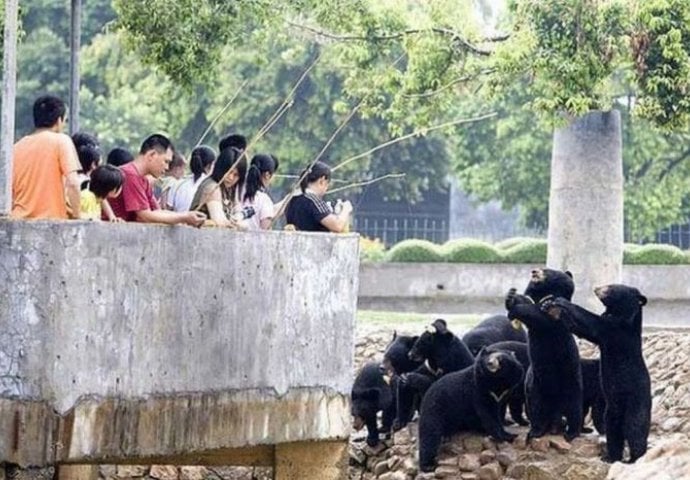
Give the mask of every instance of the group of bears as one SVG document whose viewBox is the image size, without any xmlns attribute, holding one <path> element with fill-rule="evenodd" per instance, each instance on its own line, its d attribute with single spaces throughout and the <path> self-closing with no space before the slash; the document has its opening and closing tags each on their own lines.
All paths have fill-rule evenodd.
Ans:
<svg viewBox="0 0 690 480">
<path fill-rule="evenodd" d="M 514 423 L 530 426 L 527 440 L 562 431 L 568 442 L 587 430 L 582 422 L 590 410 L 594 426 L 600 434 L 606 434 L 606 462 L 622 461 L 625 441 L 629 449 L 629 461 L 633 462 L 646 452 L 651 418 L 651 381 L 642 354 L 642 311 L 647 299 L 635 288 L 618 284 L 597 288 L 595 294 L 606 309 L 598 315 L 570 302 L 575 289 L 571 272 L 548 269 L 532 270 L 530 280 L 523 295 L 511 288 L 505 299 L 507 314 L 489 317 L 460 338 L 453 334 L 442 319 L 435 320 L 420 336 L 394 335 L 384 354 L 383 362 L 365 364 L 354 381 L 351 398 L 355 429 L 368 428 L 367 444 L 375 447 L 380 440 L 376 412 L 382 412 L 382 433 L 389 433 L 405 426 L 419 411 L 419 466 L 422 471 L 433 471 L 442 438 L 463 431 L 480 431 L 499 441 L 511 441 L 517 436 L 505 430 L 507 408 Z M 573 334 L 596 344 L 600 351 L 600 360 L 581 359 Z M 529 420 L 523 418 L 523 407 Z"/>
</svg>

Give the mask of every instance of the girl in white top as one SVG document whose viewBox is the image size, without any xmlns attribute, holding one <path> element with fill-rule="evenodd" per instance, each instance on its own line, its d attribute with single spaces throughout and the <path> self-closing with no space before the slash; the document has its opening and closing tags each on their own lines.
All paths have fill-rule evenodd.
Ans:
<svg viewBox="0 0 690 480">
<path fill-rule="evenodd" d="M 200 184 L 209 174 L 216 159 L 216 153 L 211 147 L 203 145 L 193 149 L 190 158 L 190 167 L 192 175 L 182 179 L 167 197 L 168 208 L 178 212 L 186 212 L 190 210 L 191 203 Z"/>
<path fill-rule="evenodd" d="M 242 203 L 243 207 L 253 207 L 255 214 L 251 217 L 242 221 L 242 225 L 249 230 L 269 229 L 273 218 L 275 214 L 273 202 L 265 191 L 268 187 L 279 165 L 278 159 L 272 155 L 266 154 L 258 154 L 253 157 L 246 176 L 245 189 L 242 199 Z"/>
</svg>

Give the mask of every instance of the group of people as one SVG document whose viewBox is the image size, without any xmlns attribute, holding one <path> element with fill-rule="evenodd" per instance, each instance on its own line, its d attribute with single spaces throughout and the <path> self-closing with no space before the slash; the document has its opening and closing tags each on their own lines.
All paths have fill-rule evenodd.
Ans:
<svg viewBox="0 0 690 480">
<path fill-rule="evenodd" d="M 324 162 L 315 162 L 301 174 L 299 188 L 275 204 L 269 195 L 268 189 L 279 166 L 279 160 L 273 155 L 260 153 L 249 157 L 246 137 L 238 134 L 228 135 L 219 142 L 218 152 L 206 145 L 197 146 L 189 156 L 190 174 L 186 175 L 187 163 L 168 138 L 161 134 L 152 134 L 144 140 L 136 156 L 120 146 L 110 151 L 103 165 L 99 140 L 89 133 L 77 133 L 70 137 L 62 132 L 66 122 L 66 105 L 59 97 L 48 95 L 37 98 L 33 107 L 35 131 L 19 140 L 14 147 L 11 217 L 25 219 L 86 219 L 116 222 L 132 222 L 220 226 L 246 230 L 269 230 L 280 213 L 284 212 L 289 229 L 340 233 L 347 231 L 353 207 L 349 201 L 338 203 L 337 208 L 324 200 L 330 184 L 331 170 Z"/>
</svg>

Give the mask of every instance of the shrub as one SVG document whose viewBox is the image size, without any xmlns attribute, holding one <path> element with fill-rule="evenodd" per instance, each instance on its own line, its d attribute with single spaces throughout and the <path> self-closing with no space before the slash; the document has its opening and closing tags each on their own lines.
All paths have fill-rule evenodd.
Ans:
<svg viewBox="0 0 690 480">
<path fill-rule="evenodd" d="M 400 242 L 393 246 L 386 255 L 386 259 L 391 262 L 444 262 L 438 246 L 431 242 L 424 240 L 411 239 Z"/>
<path fill-rule="evenodd" d="M 521 242 L 514 245 L 502 251 L 502 260 L 506 263 L 518 263 L 541 264 L 545 264 L 547 257 L 547 241 L 544 239 L 526 239 Z"/>
<path fill-rule="evenodd" d="M 383 243 L 379 238 L 374 239 L 363 236 L 360 236 L 359 244 L 360 248 L 360 261 L 365 262 L 379 262 L 384 260 L 386 251 Z"/>
<path fill-rule="evenodd" d="M 500 241 L 495 244 L 495 247 L 500 250 L 506 250 L 520 244 L 532 242 L 536 240 L 542 240 L 534 237 L 512 237 Z"/>
<path fill-rule="evenodd" d="M 632 243 L 625 243 L 623 253 L 623 264 L 632 264 L 634 261 L 633 256 L 634 258 L 634 253 L 638 251 L 642 246 L 638 244 Z"/>
<path fill-rule="evenodd" d="M 627 248 L 624 252 L 624 262 L 628 264 L 636 264 L 669 265 L 684 264 L 688 263 L 688 259 L 684 252 L 677 247 L 671 245 L 657 244 L 648 244 L 633 248 Z"/>
<path fill-rule="evenodd" d="M 479 240 L 471 239 L 460 239 L 449 241 L 441 247 L 441 253 L 445 262 L 456 263 L 500 263 L 502 259 L 498 251 L 490 244 Z"/>
</svg>

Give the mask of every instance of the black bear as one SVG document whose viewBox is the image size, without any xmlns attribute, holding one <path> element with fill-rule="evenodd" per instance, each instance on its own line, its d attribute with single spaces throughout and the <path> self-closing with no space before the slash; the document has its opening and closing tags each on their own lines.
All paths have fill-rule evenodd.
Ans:
<svg viewBox="0 0 690 480">
<path fill-rule="evenodd" d="M 520 384 L 511 391 L 507 404 L 512 420 L 516 423 L 523 426 L 529 425 L 529 423 L 523 416 L 523 412 L 525 404 L 525 393 L 524 384 Z M 525 373 L 528 369 L 530 364 L 527 344 L 519 341 L 506 341 L 494 343 L 490 346 L 494 349 L 498 349 L 513 352 L 516 358 L 522 366 Z"/>
<path fill-rule="evenodd" d="M 571 273 L 546 268 L 532 270 L 531 279 L 523 295 L 516 294 L 515 289 L 510 290 L 506 298 L 506 306 L 510 320 L 519 320 L 526 325 L 528 332 L 528 348 L 530 364 L 525 381 L 528 417 L 530 422 L 528 439 L 540 437 L 548 433 L 554 427 L 560 427 L 563 417 L 567 418 L 564 437 L 569 441 L 580 435 L 582 424 L 582 380 L 579 353 L 574 337 L 562 322 L 555 321 L 548 315 L 540 310 L 539 303 L 546 299 L 558 296 L 570 299 L 575 290 Z"/>
<path fill-rule="evenodd" d="M 462 339 L 473 355 L 475 355 L 484 347 L 498 342 L 507 341 L 527 342 L 527 336 L 521 325 L 517 325 L 509 320 L 505 315 L 495 315 L 485 319 L 465 334 Z"/>
<path fill-rule="evenodd" d="M 353 384 L 351 395 L 351 413 L 353 417 L 353 428 L 360 431 L 365 425 L 368 431 L 367 444 L 373 447 L 379 443 L 379 432 L 377 424 L 377 413 L 382 410 L 382 431 L 390 431 L 395 413 L 395 405 L 393 391 L 385 379 L 383 369 L 379 363 L 368 363 L 362 367 Z"/>
<path fill-rule="evenodd" d="M 409 353 L 409 358 L 415 361 L 420 361 L 427 360 L 430 368 L 437 376 L 460 370 L 474 364 L 474 357 L 462 340 L 453 334 L 447 327 L 446 321 L 442 319 L 436 319 L 416 341 Z"/>
<path fill-rule="evenodd" d="M 474 365 L 457 372 L 447 374 L 433 384 L 427 392 L 422 401 L 419 424 L 419 463 L 421 471 L 428 472 L 435 468 L 437 455 L 442 438 L 464 430 L 481 431 L 491 436 L 498 441 L 512 441 L 517 436 L 504 430 L 501 412 L 511 390 L 523 382 L 524 370 L 513 353 L 496 349 L 490 346 L 482 350 L 476 358 Z"/>
<path fill-rule="evenodd" d="M 581 359 L 581 363 L 583 383 L 583 420 L 591 411 L 591 417 L 594 427 L 598 433 L 603 435 L 605 432 L 605 425 L 604 416 L 606 403 L 601 384 L 600 367 L 600 359 Z M 592 430 L 583 429 L 584 433 Z"/>
<path fill-rule="evenodd" d="M 419 337 L 400 335 L 395 332 L 393 338 L 384 352 L 383 366 L 392 377 L 391 385 L 394 389 L 396 403 L 395 408 L 395 418 L 392 426 L 393 430 L 398 430 L 404 427 L 412 418 L 414 414 L 418 409 L 421 402 L 421 398 L 436 377 L 424 363 L 423 360 L 413 360 L 409 358 L 409 353 Z M 400 380 L 404 374 L 404 381 Z"/>
<path fill-rule="evenodd" d="M 651 382 L 642 351 L 642 308 L 648 301 L 635 287 L 617 284 L 595 288 L 595 294 L 605 307 L 604 314 L 597 315 L 560 297 L 545 303 L 540 307 L 551 317 L 568 326 L 573 333 L 598 345 L 601 353 L 601 382 L 606 402 L 605 419 L 607 454 L 605 460 L 613 462 L 622 460 L 624 444 L 627 440 L 630 453 L 630 463 L 634 462 L 646 452 L 651 419 Z"/>
</svg>

